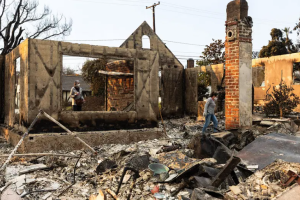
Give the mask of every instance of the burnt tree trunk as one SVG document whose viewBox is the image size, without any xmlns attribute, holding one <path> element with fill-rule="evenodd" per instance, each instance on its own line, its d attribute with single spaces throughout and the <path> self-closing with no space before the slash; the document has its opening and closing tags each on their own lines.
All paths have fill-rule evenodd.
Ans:
<svg viewBox="0 0 300 200">
<path fill-rule="evenodd" d="M 0 123 L 4 123 L 5 115 L 5 102 L 4 98 L 5 94 L 5 57 L 1 55 L 0 56 Z"/>
</svg>

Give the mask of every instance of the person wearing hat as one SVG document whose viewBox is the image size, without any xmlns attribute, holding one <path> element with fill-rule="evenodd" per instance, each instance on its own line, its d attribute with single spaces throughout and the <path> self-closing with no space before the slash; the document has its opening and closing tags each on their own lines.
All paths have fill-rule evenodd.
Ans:
<svg viewBox="0 0 300 200">
<path fill-rule="evenodd" d="M 74 87 L 72 87 L 70 92 L 70 96 L 72 99 L 72 105 L 73 111 L 81 111 L 82 109 L 82 105 L 85 101 L 82 93 L 82 87 L 81 89 L 79 80 L 76 80 L 74 83 Z"/>
</svg>

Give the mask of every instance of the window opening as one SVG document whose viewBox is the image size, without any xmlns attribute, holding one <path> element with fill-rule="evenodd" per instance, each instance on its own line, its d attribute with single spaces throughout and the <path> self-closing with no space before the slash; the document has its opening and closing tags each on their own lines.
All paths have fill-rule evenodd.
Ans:
<svg viewBox="0 0 300 200">
<path fill-rule="evenodd" d="M 67 56 L 63 56 L 62 90 L 62 94 L 63 110 L 67 111 L 129 111 L 133 108 L 134 96 L 133 69 L 133 61 L 127 60 L 109 60 L 105 59 L 81 57 Z M 80 86 L 82 93 L 82 98 L 84 102 L 81 107 L 77 110 L 78 106 L 76 102 L 78 98 L 76 94 L 78 91 L 78 87 L 74 87 L 75 81 L 79 80 Z"/>
<path fill-rule="evenodd" d="M 142 48 L 145 49 L 151 49 L 150 40 L 150 38 L 146 35 L 145 34 L 142 38 Z"/>
<path fill-rule="evenodd" d="M 20 67 L 21 69 L 20 57 L 15 60 L 15 111 L 16 121 L 19 121 L 19 116 L 20 110 L 19 112 L 20 102 Z"/>
</svg>

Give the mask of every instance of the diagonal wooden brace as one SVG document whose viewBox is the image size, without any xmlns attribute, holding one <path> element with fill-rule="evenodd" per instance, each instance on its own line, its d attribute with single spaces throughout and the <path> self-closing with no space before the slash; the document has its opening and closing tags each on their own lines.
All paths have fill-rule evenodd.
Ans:
<svg viewBox="0 0 300 200">
<path fill-rule="evenodd" d="M 97 152 L 90 146 L 80 138 L 77 135 L 77 134 L 71 131 L 59 122 L 45 112 L 41 110 L 40 112 L 50 120 L 55 123 L 59 126 L 66 131 L 67 131 L 68 134 L 73 136 L 78 140 L 85 146 L 89 149 L 95 154 L 97 154 Z"/>
<path fill-rule="evenodd" d="M 0 171 L 5 170 L 6 167 L 8 163 L 9 163 L 13 156 L 16 152 L 20 146 L 23 142 L 23 141 L 27 135 L 28 135 L 30 131 L 37 121 L 41 115 L 41 111 L 36 117 L 27 130 L 23 135 L 22 137 L 11 153 L 4 164 L 2 166 L 0 170 Z"/>
</svg>

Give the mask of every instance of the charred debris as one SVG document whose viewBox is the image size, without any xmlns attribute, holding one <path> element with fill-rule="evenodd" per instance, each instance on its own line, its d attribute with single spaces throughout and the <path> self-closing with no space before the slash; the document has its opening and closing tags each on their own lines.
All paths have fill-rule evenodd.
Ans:
<svg viewBox="0 0 300 200">
<path fill-rule="evenodd" d="M 294 196 L 300 194 L 299 186 L 300 160 L 297 155 L 300 139 L 296 136 L 298 128 L 291 119 L 271 119 L 255 118 L 256 124 L 251 129 L 237 130 L 229 132 L 224 130 L 224 121 L 220 120 L 219 128 L 220 132 L 212 134 L 212 126 L 208 135 L 201 135 L 202 123 L 189 118 L 171 119 L 164 122 L 167 134 L 165 138 L 138 142 L 130 145 L 108 144 L 93 148 L 94 152 L 88 148 L 79 151 L 55 151 L 39 153 L 15 154 L 1 173 L 0 191 L 3 199 L 88 199 L 92 200 L 107 199 L 180 199 L 184 200 L 221 199 L 287 199 L 288 194 L 293 192 Z M 5 139 L 1 137 L 1 160 L 2 166 L 13 150 L 7 143 Z"/>
</svg>

